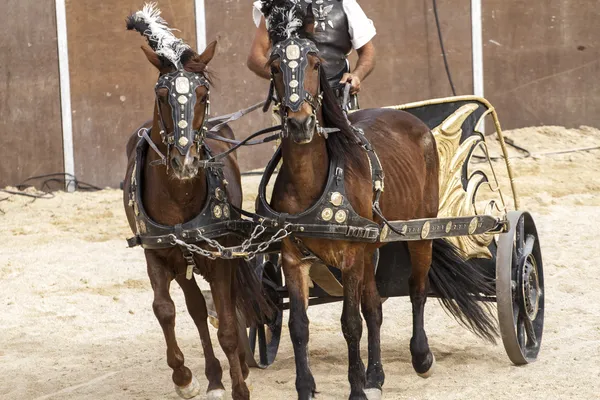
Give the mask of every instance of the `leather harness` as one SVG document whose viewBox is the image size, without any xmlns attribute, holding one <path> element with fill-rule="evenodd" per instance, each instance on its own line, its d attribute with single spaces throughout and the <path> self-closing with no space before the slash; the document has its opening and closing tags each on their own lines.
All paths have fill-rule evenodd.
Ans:
<svg viewBox="0 0 600 400">
<path fill-rule="evenodd" d="M 163 225 L 151 219 L 144 208 L 142 197 L 143 168 L 148 149 L 148 143 L 143 139 L 138 142 L 136 149 L 136 156 L 131 178 L 131 183 L 129 193 L 129 204 L 134 210 L 137 232 L 135 236 L 126 240 L 129 246 L 134 247 L 139 245 L 145 249 L 161 249 L 174 247 L 173 237 L 187 243 L 196 243 L 205 240 L 204 238 L 213 239 L 233 233 L 243 235 L 247 228 L 247 222 L 242 221 L 240 213 L 228 203 L 226 188 L 227 183 L 220 167 L 210 167 L 204 169 L 207 180 L 207 196 L 201 212 L 190 221 L 172 226 Z M 205 142 L 203 148 L 207 158 L 212 157 L 212 153 Z"/>
</svg>

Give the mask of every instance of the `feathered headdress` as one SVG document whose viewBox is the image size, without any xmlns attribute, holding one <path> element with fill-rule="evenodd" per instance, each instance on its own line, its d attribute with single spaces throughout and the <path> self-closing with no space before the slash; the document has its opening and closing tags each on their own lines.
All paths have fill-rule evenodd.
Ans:
<svg viewBox="0 0 600 400">
<path fill-rule="evenodd" d="M 128 30 L 136 30 L 147 39 L 149 45 L 157 54 L 171 63 L 177 68 L 181 68 L 181 58 L 183 54 L 192 49 L 181 39 L 176 37 L 172 32 L 174 29 L 168 27 L 168 23 L 160 16 L 161 12 L 157 7 L 156 3 L 152 2 L 145 4 L 141 10 L 127 17 L 126 22 Z"/>
<path fill-rule="evenodd" d="M 307 13 L 307 7 L 304 0 L 261 0 L 261 11 L 265 17 L 267 27 L 271 41 L 275 43 L 280 41 L 302 33 L 302 29 L 305 24 Z"/>
</svg>

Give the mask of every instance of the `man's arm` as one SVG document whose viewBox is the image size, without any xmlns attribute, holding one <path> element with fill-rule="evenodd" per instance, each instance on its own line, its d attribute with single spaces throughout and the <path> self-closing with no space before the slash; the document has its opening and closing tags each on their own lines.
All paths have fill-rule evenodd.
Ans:
<svg viewBox="0 0 600 400">
<path fill-rule="evenodd" d="M 261 78 L 268 79 L 272 78 L 270 70 L 266 65 L 268 61 L 267 55 L 270 48 L 270 42 L 264 17 L 263 16 L 255 33 L 255 36 L 247 60 L 247 64 L 248 68 Z"/>
<path fill-rule="evenodd" d="M 344 74 L 339 83 L 352 83 L 351 94 L 355 94 L 360 91 L 361 83 L 373 70 L 375 66 L 375 48 L 371 41 L 370 41 L 360 48 L 357 49 L 358 59 L 356 66 L 353 72 Z"/>
</svg>

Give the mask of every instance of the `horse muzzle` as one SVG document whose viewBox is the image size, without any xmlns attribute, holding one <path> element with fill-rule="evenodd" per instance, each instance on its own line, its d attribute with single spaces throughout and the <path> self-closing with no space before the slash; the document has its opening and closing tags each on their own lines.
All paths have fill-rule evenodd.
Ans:
<svg viewBox="0 0 600 400">
<path fill-rule="evenodd" d="M 287 130 L 293 141 L 297 144 L 305 144 L 311 142 L 315 133 L 316 123 L 316 119 L 315 115 L 309 115 L 309 116 L 301 120 L 293 118 L 288 118 L 287 123 Z"/>
</svg>

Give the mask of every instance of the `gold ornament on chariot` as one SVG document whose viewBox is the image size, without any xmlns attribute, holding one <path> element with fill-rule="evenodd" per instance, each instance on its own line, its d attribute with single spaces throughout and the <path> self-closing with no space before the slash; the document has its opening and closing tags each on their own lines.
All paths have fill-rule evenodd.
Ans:
<svg viewBox="0 0 600 400">
<path fill-rule="evenodd" d="M 227 219 L 230 217 L 230 210 L 228 206 L 227 205 L 223 205 L 223 217 Z"/>
<path fill-rule="evenodd" d="M 326 208 L 322 210 L 321 217 L 324 221 L 328 221 L 332 219 L 333 215 L 333 210 L 330 208 Z"/>
<path fill-rule="evenodd" d="M 343 196 L 341 193 L 337 192 L 333 192 L 331 195 L 330 201 L 334 206 L 339 207 L 343 202 Z"/>
<path fill-rule="evenodd" d="M 389 228 L 388 225 L 384 225 L 381 231 L 380 237 L 380 241 L 384 241 L 387 237 L 389 232 Z"/>
<path fill-rule="evenodd" d="M 222 216 L 223 212 L 220 206 L 219 205 L 215 205 L 213 208 L 213 214 L 215 218 L 220 219 Z"/>
<path fill-rule="evenodd" d="M 345 222 L 347 218 L 347 214 L 345 210 L 340 210 L 336 212 L 335 217 L 336 222 L 340 223 L 340 224 Z"/>
<path fill-rule="evenodd" d="M 430 232 L 430 222 L 428 221 L 424 223 L 424 224 L 421 231 L 421 235 L 422 239 L 426 239 Z"/>
<path fill-rule="evenodd" d="M 185 137 L 180 137 L 178 141 L 178 144 L 183 147 L 185 147 L 189 142 L 189 140 Z"/>
<path fill-rule="evenodd" d="M 224 198 L 224 193 L 222 189 L 220 188 L 216 188 L 215 191 L 215 196 L 217 199 L 222 201 Z"/>
<path fill-rule="evenodd" d="M 453 224 L 452 221 L 449 221 L 446 226 L 445 229 L 445 231 L 446 233 L 450 233 Z"/>
<path fill-rule="evenodd" d="M 478 217 L 475 217 L 470 221 L 468 229 L 468 233 L 471 235 L 476 231 L 478 224 Z"/>
</svg>

